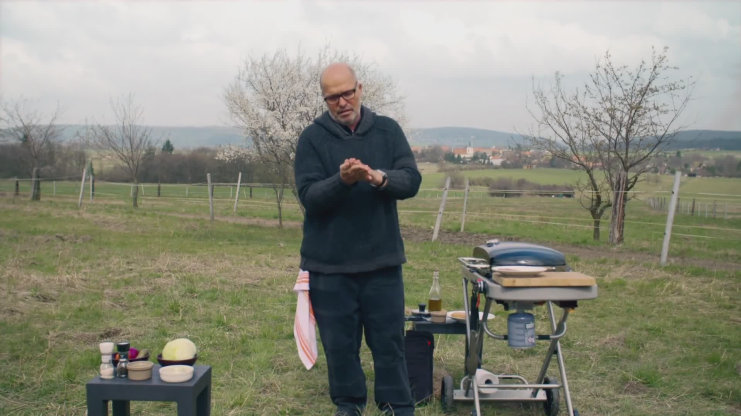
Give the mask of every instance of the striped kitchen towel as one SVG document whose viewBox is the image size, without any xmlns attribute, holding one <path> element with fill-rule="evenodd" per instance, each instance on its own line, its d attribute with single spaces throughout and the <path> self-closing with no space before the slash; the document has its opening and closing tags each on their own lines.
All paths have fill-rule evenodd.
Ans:
<svg viewBox="0 0 741 416">
<path fill-rule="evenodd" d="M 294 336 L 296 341 L 299 357 L 307 370 L 311 369 L 317 360 L 317 353 L 316 324 L 309 296 L 309 271 L 300 270 L 293 290 L 297 293 L 297 304 L 294 325 Z"/>
</svg>

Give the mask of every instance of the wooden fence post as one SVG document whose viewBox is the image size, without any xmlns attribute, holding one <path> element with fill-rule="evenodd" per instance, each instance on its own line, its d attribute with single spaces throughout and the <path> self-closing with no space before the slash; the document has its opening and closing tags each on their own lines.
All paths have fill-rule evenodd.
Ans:
<svg viewBox="0 0 741 416">
<path fill-rule="evenodd" d="M 435 227 L 433 232 L 432 241 L 435 241 L 438 237 L 439 229 L 441 225 L 442 218 L 445 206 L 448 190 L 450 183 L 450 177 L 448 176 L 446 180 L 445 186 L 442 194 L 442 198 L 440 208 L 437 217 Z"/>
<path fill-rule="evenodd" d="M 469 179 L 470 178 L 466 177 L 465 184 L 465 189 L 464 196 L 463 207 L 460 232 L 464 232 L 465 220 L 466 219 L 467 201 L 469 193 Z"/>
<path fill-rule="evenodd" d="M 80 192 L 78 202 L 78 208 L 80 208 L 82 204 L 83 195 L 84 193 L 84 189 L 85 179 L 87 175 L 87 168 L 84 168 L 83 171 L 80 189 Z"/>
<path fill-rule="evenodd" d="M 214 219 L 214 215 L 213 196 L 213 190 L 210 173 L 207 173 L 208 192 L 209 200 L 210 215 L 210 219 L 213 223 Z"/>
<path fill-rule="evenodd" d="M 15 180 L 15 187 L 14 196 L 18 197 L 19 195 L 19 188 L 20 190 L 19 184 L 19 180 L 17 177 Z"/>
<path fill-rule="evenodd" d="M 676 171 L 672 192 L 672 194 L 665 230 L 660 262 L 661 266 L 666 265 L 673 222 L 675 212 L 677 204 L 681 174 L 681 171 Z"/>
<path fill-rule="evenodd" d="M 623 243 L 624 234 L 625 206 L 627 176 L 625 172 L 620 172 L 614 191 L 613 202 L 611 216 L 609 235 L 608 239 L 611 244 L 615 245 Z"/>
<path fill-rule="evenodd" d="M 239 192 L 241 184 L 242 172 L 240 171 L 238 175 L 238 179 L 236 189 L 235 199 L 233 209 L 233 214 L 237 215 L 236 214 L 238 205 L 239 197 Z"/>
</svg>

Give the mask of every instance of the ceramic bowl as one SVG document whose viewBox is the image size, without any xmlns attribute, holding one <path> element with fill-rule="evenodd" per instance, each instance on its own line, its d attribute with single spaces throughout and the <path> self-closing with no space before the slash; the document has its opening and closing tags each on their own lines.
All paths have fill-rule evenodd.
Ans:
<svg viewBox="0 0 741 416">
<path fill-rule="evenodd" d="M 160 379 L 166 382 L 171 383 L 177 383 L 184 382 L 189 380 L 193 377 L 194 369 L 191 365 L 172 365 L 168 366 L 159 368 L 159 373 Z"/>
<path fill-rule="evenodd" d="M 446 323 L 447 315 L 447 310 L 442 309 L 444 310 L 430 312 L 431 316 L 431 322 L 436 323 Z"/>
<path fill-rule="evenodd" d="M 157 360 L 161 366 L 166 367 L 164 366 L 179 365 L 186 365 L 191 366 L 196 362 L 197 358 L 197 354 L 192 358 L 191 359 L 183 360 L 167 360 L 163 359 L 161 354 L 158 354 L 157 359 Z"/>
<path fill-rule="evenodd" d="M 133 381 L 141 381 L 150 379 L 152 375 L 152 371 L 153 363 L 149 361 L 135 361 L 128 364 L 128 378 Z"/>
</svg>

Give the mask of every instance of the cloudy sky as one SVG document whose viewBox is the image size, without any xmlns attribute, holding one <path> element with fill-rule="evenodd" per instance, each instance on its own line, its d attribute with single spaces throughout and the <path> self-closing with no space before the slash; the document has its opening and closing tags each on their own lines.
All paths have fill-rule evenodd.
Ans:
<svg viewBox="0 0 741 416">
<path fill-rule="evenodd" d="M 0 96 L 4 101 L 23 99 L 50 113 L 58 103 L 61 123 L 110 122 L 110 100 L 133 92 L 137 104 L 145 110 L 144 124 L 175 126 L 230 125 L 222 98 L 224 88 L 233 80 L 246 57 L 270 54 L 279 49 L 310 54 L 325 46 L 359 56 L 395 81 L 404 98 L 409 127 L 464 126 L 506 131 L 525 131 L 533 124 L 526 107 L 531 100 L 532 81 L 547 85 L 559 70 L 573 86 L 583 83 L 599 58 L 609 49 L 615 63 L 634 66 L 651 54 L 651 46 L 669 48 L 669 62 L 679 68 L 670 75 L 676 78 L 696 77 L 697 85 L 682 124 L 697 129 L 741 130 L 741 1 L 401 1 L 270 1 L 266 0 L 198 1 L 34 1 L 0 0 Z"/>
</svg>

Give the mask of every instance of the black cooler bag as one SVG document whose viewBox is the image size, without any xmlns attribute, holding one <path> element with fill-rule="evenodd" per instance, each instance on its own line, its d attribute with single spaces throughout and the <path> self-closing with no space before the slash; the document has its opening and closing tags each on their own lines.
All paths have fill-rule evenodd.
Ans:
<svg viewBox="0 0 741 416">
<path fill-rule="evenodd" d="M 421 331 L 407 330 L 405 337 L 405 354 L 410 385 L 414 399 L 416 404 L 428 401 L 433 398 L 433 361 L 434 337 L 432 333 L 425 331 Z"/>
</svg>

